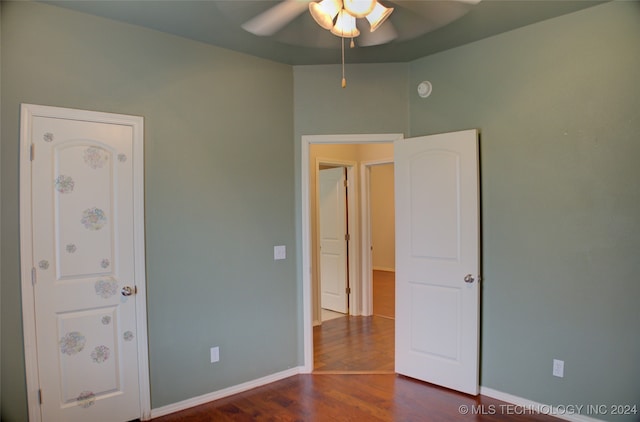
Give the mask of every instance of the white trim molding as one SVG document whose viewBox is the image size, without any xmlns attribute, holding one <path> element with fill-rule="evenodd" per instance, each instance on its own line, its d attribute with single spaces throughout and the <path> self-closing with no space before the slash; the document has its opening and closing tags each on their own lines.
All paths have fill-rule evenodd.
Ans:
<svg viewBox="0 0 640 422">
<path fill-rule="evenodd" d="M 594 418 L 581 414 L 575 412 L 579 410 L 574 406 L 555 406 L 544 404 L 492 389 L 481 385 L 480 390 L 481 395 L 493 398 L 519 407 L 519 411 L 528 411 L 552 416 L 564 420 L 576 422 L 602 422 L 602 420 Z"/>
<path fill-rule="evenodd" d="M 304 371 L 302 367 L 296 367 L 237 385 L 233 386 L 217 391 L 161 407 L 151 410 L 151 418 L 156 418 L 204 404 L 259 387 L 299 374 Z"/>
</svg>

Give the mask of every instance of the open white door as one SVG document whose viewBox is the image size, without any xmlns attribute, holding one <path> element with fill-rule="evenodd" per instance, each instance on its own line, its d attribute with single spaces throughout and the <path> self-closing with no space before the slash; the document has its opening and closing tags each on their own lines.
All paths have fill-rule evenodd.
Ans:
<svg viewBox="0 0 640 422">
<path fill-rule="evenodd" d="M 142 174 L 142 117 L 137 117 L 27 105 L 23 105 L 22 148 L 31 152 L 22 163 L 22 202 L 23 284 L 26 356 L 27 360 L 30 419 L 48 421 L 82 421 L 93 420 L 126 421 L 144 417 L 148 409 L 148 379 L 146 355 L 146 340 Z M 38 403 L 33 403 L 33 391 L 38 391 Z"/>
<path fill-rule="evenodd" d="M 476 130 L 464 131 L 395 141 L 394 146 L 395 164 L 396 220 L 396 323 L 395 368 L 398 373 L 473 395 L 478 395 L 479 381 L 478 359 L 479 347 L 479 218 L 478 143 Z"/>
<path fill-rule="evenodd" d="M 327 309 L 342 313 L 348 313 L 347 278 L 347 241 L 346 200 L 345 171 L 344 167 L 319 170 L 319 218 L 321 307 Z"/>
</svg>

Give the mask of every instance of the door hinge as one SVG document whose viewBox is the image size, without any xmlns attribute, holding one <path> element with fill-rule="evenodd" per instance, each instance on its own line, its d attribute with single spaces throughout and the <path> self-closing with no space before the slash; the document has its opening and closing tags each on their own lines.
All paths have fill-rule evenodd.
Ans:
<svg viewBox="0 0 640 422">
<path fill-rule="evenodd" d="M 344 182 L 344 187 L 348 187 L 349 185 L 348 180 L 345 179 Z"/>
<path fill-rule="evenodd" d="M 36 286 L 35 285 L 37 281 L 37 277 L 36 268 L 34 267 L 33 266 L 31 272 L 32 286 Z"/>
<path fill-rule="evenodd" d="M 346 234 L 345 235 L 345 239 L 346 241 L 350 241 L 350 234 L 348 233 Z"/>
<path fill-rule="evenodd" d="M 351 294 L 351 288 L 349 287 L 346 288 L 346 292 L 347 296 L 349 294 Z"/>
<path fill-rule="evenodd" d="M 30 161 L 33 161 L 35 156 L 35 144 L 32 143 L 30 146 Z"/>
<path fill-rule="evenodd" d="M 42 391 L 40 388 L 38 391 L 38 399 L 40 406 L 43 402 L 42 397 Z"/>
</svg>

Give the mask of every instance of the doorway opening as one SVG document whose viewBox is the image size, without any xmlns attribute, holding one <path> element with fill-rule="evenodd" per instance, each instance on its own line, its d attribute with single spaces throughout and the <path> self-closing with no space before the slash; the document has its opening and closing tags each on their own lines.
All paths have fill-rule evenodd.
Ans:
<svg viewBox="0 0 640 422">
<path fill-rule="evenodd" d="M 364 181 L 368 179 L 370 167 L 378 162 L 389 162 L 393 160 L 392 145 L 394 141 L 404 138 L 402 134 L 384 134 L 380 135 L 332 135 L 302 136 L 302 206 L 303 268 L 308 269 L 303 271 L 305 366 L 306 373 L 314 370 L 313 327 L 321 323 L 321 308 L 318 304 L 318 285 L 315 276 L 318 266 L 318 259 L 313 250 L 317 238 L 314 231 L 316 210 L 312 194 L 316 182 L 312 180 L 319 169 L 319 161 L 313 157 L 324 154 L 321 158 L 328 159 L 324 151 L 319 153 L 312 150 L 316 147 L 342 147 L 354 151 L 366 144 L 370 144 L 375 148 L 387 147 L 387 153 L 383 156 L 363 155 L 357 160 L 351 160 L 353 175 L 348 181 L 352 188 L 349 194 L 349 221 L 351 241 L 349 247 L 349 268 L 350 280 L 349 309 L 348 313 L 351 323 L 358 318 L 371 316 L 373 311 L 372 265 L 370 245 L 371 234 L 364 228 L 363 222 L 369 222 L 368 208 L 363 206 L 362 197 L 365 190 Z M 385 339 L 393 341 L 393 335 L 387 335 Z"/>
<path fill-rule="evenodd" d="M 301 145 L 302 255 L 304 338 L 304 369 L 312 372 L 314 348 L 311 323 L 314 310 L 311 293 L 312 258 L 310 254 L 309 183 L 309 152 L 311 144 L 383 143 L 393 141 L 396 228 L 396 305 L 394 327 L 394 369 L 397 373 L 474 395 L 478 393 L 479 317 L 480 289 L 475 277 L 480 278 L 478 159 L 478 131 L 474 129 L 405 139 L 388 135 L 303 136 Z M 371 288 L 361 277 L 352 284 L 361 290 L 352 297 L 365 303 Z M 367 253 L 353 257 L 362 261 L 358 266 L 361 276 L 368 271 Z M 366 239 L 361 240 L 360 245 L 366 245 Z"/>
<path fill-rule="evenodd" d="M 317 295 L 314 300 L 320 310 L 319 321 L 314 324 L 314 372 L 394 373 L 394 321 L 395 295 L 394 250 L 395 246 L 394 225 L 394 183 L 391 145 L 365 145 L 344 144 L 346 145 L 312 146 L 310 164 L 317 168 L 315 182 L 311 182 L 311 190 L 316 192 L 315 210 L 314 241 L 318 254 L 316 258 Z M 363 269 L 361 276 L 366 274 L 367 290 L 372 297 L 362 298 L 360 312 L 355 312 L 350 302 L 350 290 L 357 274 L 351 262 L 354 249 L 365 256 L 374 268 Z M 356 236 L 352 236 L 357 215 L 354 210 L 360 204 L 360 228 L 363 238 L 369 239 L 358 246 Z M 348 174 L 358 167 L 359 180 Z M 337 157 L 356 161 L 336 161 Z M 332 158 L 316 158 L 320 155 Z"/>
<path fill-rule="evenodd" d="M 368 219 L 363 219 L 363 225 L 369 234 L 369 241 L 365 245 L 369 250 L 371 266 L 366 275 L 371 277 L 372 293 L 371 307 L 373 316 L 395 319 L 395 226 L 394 177 L 394 165 L 392 161 L 384 160 L 377 161 L 363 163 L 363 179 L 366 183 L 363 187 L 363 213 L 368 213 Z"/>
</svg>

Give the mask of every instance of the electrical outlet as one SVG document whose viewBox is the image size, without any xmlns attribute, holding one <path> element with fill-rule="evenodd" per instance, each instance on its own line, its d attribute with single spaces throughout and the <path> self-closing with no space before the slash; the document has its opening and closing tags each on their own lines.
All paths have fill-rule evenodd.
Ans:
<svg viewBox="0 0 640 422">
<path fill-rule="evenodd" d="M 211 363 L 214 363 L 219 361 L 220 360 L 219 353 L 219 347 L 212 347 L 210 350 L 210 359 Z"/>
<path fill-rule="evenodd" d="M 564 377 L 564 361 L 562 360 L 554 359 L 553 362 L 553 376 L 559 377 L 562 378 Z"/>
</svg>

